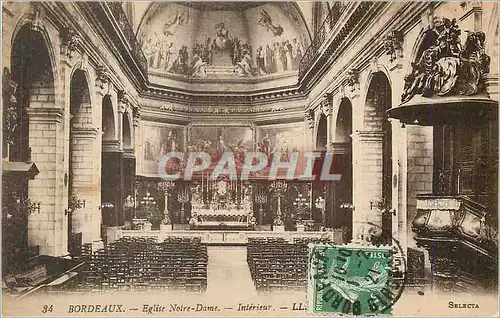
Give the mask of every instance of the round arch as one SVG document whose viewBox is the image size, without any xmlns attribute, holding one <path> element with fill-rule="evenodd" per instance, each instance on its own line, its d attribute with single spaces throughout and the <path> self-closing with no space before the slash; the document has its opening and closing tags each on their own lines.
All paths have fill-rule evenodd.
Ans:
<svg viewBox="0 0 500 318">
<path fill-rule="evenodd" d="M 365 105 L 363 115 L 363 129 L 369 131 L 382 131 L 382 125 L 388 122 L 386 112 L 386 110 L 390 109 L 392 105 L 392 96 L 390 80 L 384 72 L 380 71 L 371 74 L 369 78 L 368 85 L 366 90 Z"/>
<path fill-rule="evenodd" d="M 15 141 L 10 155 L 12 160 L 24 161 L 28 159 L 29 153 L 29 120 L 27 112 L 27 107 L 46 107 L 55 106 L 55 88 L 53 66 L 50 56 L 49 49 L 46 40 L 40 32 L 33 31 L 26 22 L 15 34 L 13 41 L 10 57 L 12 79 L 17 85 L 16 95 L 17 101 L 17 126 L 13 134 Z"/>
<path fill-rule="evenodd" d="M 130 118 L 131 117 L 129 112 L 128 111 L 123 113 L 122 118 L 122 138 L 123 148 L 126 149 L 130 149 L 133 147 L 132 142 L 132 126 Z"/>
<path fill-rule="evenodd" d="M 11 38 L 11 47 L 14 48 L 15 43 L 18 38 L 20 33 L 27 29 L 34 33 L 38 34 L 43 40 L 47 53 L 50 62 L 51 72 L 53 77 L 54 83 L 59 79 L 58 70 L 58 60 L 53 45 L 54 39 L 52 39 L 49 32 L 46 28 L 43 21 L 38 25 L 38 29 L 36 31 L 32 29 L 32 25 L 35 18 L 35 13 L 31 12 L 27 12 L 18 19 L 16 24 L 13 30 Z M 12 65 L 12 57 L 11 59 L 11 67 Z"/>
<path fill-rule="evenodd" d="M 116 140 L 115 123 L 115 115 L 112 102 L 110 95 L 106 95 L 103 99 L 102 104 L 102 122 L 103 140 Z"/>
<path fill-rule="evenodd" d="M 379 138 L 382 152 L 382 168 L 382 197 L 391 202 L 392 200 L 392 126 L 388 118 L 386 111 L 391 108 L 392 101 L 391 96 L 392 96 L 391 87 L 388 77 L 382 72 L 377 72 L 372 74 L 367 91 L 363 116 L 363 130 L 373 134 Z"/>
<path fill-rule="evenodd" d="M 352 126 L 352 106 L 351 101 L 347 98 L 342 98 L 341 102 L 339 106 L 336 118 L 335 127 L 333 134 L 333 142 L 338 143 L 346 143 L 351 142 Z"/>
<path fill-rule="evenodd" d="M 86 73 L 82 70 L 77 69 L 73 73 L 70 82 L 70 114 L 72 115 L 71 122 L 71 128 L 90 128 L 92 125 L 92 106 L 90 88 Z"/>
<path fill-rule="evenodd" d="M 319 117 L 317 125 L 316 138 L 316 150 L 322 151 L 326 151 L 327 147 L 328 137 L 328 122 L 327 117 L 323 114 L 322 113 Z"/>
</svg>

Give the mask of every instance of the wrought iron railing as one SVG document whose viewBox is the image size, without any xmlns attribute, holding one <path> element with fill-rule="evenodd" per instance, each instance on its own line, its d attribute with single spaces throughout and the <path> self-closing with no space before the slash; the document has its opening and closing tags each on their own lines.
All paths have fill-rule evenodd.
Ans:
<svg viewBox="0 0 500 318">
<path fill-rule="evenodd" d="M 136 60 L 139 66 L 143 72 L 147 73 L 148 64 L 146 58 L 138 41 L 134 32 L 124 11 L 122 6 L 122 2 L 103 2 L 102 5 L 107 5 L 113 17 L 116 21 L 119 27 L 127 41 L 130 49 L 133 56 Z"/>
<path fill-rule="evenodd" d="M 332 7 L 329 12 L 329 13 L 316 33 L 309 47 L 308 47 L 299 63 L 299 77 L 303 75 L 315 58 L 320 48 L 328 38 L 327 36 L 337 23 L 338 23 L 339 19 L 345 11 L 349 4 L 348 2 L 334 2 Z"/>
</svg>

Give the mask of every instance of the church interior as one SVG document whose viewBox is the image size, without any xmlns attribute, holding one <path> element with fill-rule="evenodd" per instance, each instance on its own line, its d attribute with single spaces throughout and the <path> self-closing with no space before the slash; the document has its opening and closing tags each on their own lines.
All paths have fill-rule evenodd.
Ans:
<svg viewBox="0 0 500 318">
<path fill-rule="evenodd" d="M 496 292 L 498 285 L 498 2 L 453 2 L 157 2 L 133 2 L 3 2 L 2 244 L 3 293 L 15 298 L 47 293 L 164 290 L 203 293 L 213 289 L 231 289 L 226 273 L 245 279 L 243 294 L 290 290 L 305 293 L 307 283 L 308 243 L 399 245 L 407 288 L 459 292 L 467 291 Z M 211 164 L 187 178 L 169 179 L 164 174 L 183 172 L 200 162 L 188 158 L 193 153 L 205 153 Z M 243 177 L 249 152 L 260 153 L 269 163 L 262 170 Z M 215 165 L 229 151 L 237 174 L 214 176 Z M 270 163 L 293 161 L 297 153 L 296 174 L 283 167 L 271 178 Z M 310 168 L 315 177 L 302 179 L 298 173 Z M 337 179 L 321 178 L 325 171 Z M 168 153 L 181 154 L 175 158 L 165 159 Z"/>
</svg>

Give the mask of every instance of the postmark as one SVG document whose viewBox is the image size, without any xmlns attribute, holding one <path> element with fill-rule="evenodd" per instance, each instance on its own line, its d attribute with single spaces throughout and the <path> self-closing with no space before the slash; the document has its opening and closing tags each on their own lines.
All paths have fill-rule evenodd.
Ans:
<svg viewBox="0 0 500 318">
<path fill-rule="evenodd" d="M 311 313 L 320 314 L 369 315 L 392 315 L 392 307 L 400 297 L 405 286 L 406 272 L 406 264 L 399 243 L 393 239 L 392 245 L 378 246 L 363 246 L 354 244 L 342 245 L 316 244 L 310 246 L 308 289 L 308 308 Z"/>
</svg>

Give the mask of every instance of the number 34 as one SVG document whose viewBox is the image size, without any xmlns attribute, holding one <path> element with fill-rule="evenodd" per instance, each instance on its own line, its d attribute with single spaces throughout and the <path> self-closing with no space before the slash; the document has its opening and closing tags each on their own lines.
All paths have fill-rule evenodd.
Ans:
<svg viewBox="0 0 500 318">
<path fill-rule="evenodd" d="M 53 305 L 44 305 L 42 309 L 42 313 L 54 312 L 53 311 Z"/>
</svg>

